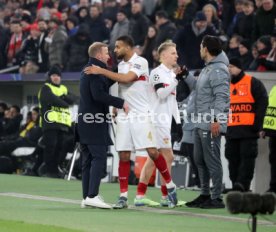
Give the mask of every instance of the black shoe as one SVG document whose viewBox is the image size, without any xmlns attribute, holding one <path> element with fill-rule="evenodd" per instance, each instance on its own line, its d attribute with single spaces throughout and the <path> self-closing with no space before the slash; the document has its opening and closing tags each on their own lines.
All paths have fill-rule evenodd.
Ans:
<svg viewBox="0 0 276 232">
<path fill-rule="evenodd" d="M 241 183 L 237 182 L 236 182 L 233 187 L 232 191 L 234 191 L 245 192 L 245 188 L 244 187 Z"/>
<path fill-rule="evenodd" d="M 202 204 L 207 201 L 210 200 L 210 195 L 199 195 L 197 198 L 192 201 L 186 203 L 185 205 L 188 207 L 197 208 L 201 206 L 201 204 Z"/>
<path fill-rule="evenodd" d="M 200 208 L 207 209 L 218 209 L 225 208 L 225 205 L 222 199 L 218 198 L 214 199 L 210 199 L 201 204 Z"/>
</svg>

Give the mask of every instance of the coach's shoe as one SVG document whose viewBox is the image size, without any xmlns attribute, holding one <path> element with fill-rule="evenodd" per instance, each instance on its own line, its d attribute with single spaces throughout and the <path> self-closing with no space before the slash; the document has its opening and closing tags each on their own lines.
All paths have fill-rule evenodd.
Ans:
<svg viewBox="0 0 276 232">
<path fill-rule="evenodd" d="M 188 207 L 195 208 L 200 208 L 203 203 L 210 200 L 210 195 L 201 195 L 203 194 L 200 195 L 192 201 L 186 203 L 187 208 Z"/>
<path fill-rule="evenodd" d="M 168 198 L 167 196 L 166 198 L 162 198 L 160 201 L 160 206 L 165 207 L 169 207 L 171 203 Z M 178 202 L 176 206 L 179 207 L 180 207 L 184 206 L 186 202 L 184 201 L 178 200 Z"/>
<path fill-rule="evenodd" d="M 98 195 L 99 196 L 96 196 L 92 198 L 86 197 L 86 199 L 84 201 L 84 205 L 87 206 L 95 207 L 97 208 L 110 209 L 112 208 L 109 204 L 105 203 L 103 199 Z"/>
<path fill-rule="evenodd" d="M 138 198 L 140 199 L 136 198 L 134 200 L 134 205 L 138 207 L 141 206 L 147 206 L 154 207 L 159 206 L 161 205 L 157 202 L 151 200 L 145 197 L 141 198 Z"/>
<path fill-rule="evenodd" d="M 128 202 L 126 197 L 120 196 L 122 197 L 119 197 L 118 201 L 114 206 L 113 204 L 113 209 L 121 209 L 128 208 Z"/>
<path fill-rule="evenodd" d="M 178 201 L 177 197 L 176 186 L 172 187 L 174 188 L 170 188 L 166 189 L 168 190 L 168 195 L 169 201 L 172 203 L 168 206 L 171 207 L 175 207 L 177 205 Z"/>
<path fill-rule="evenodd" d="M 218 209 L 225 208 L 225 205 L 222 199 L 218 198 L 214 199 L 210 199 L 206 201 L 200 205 L 200 208 L 207 209 Z"/>
</svg>

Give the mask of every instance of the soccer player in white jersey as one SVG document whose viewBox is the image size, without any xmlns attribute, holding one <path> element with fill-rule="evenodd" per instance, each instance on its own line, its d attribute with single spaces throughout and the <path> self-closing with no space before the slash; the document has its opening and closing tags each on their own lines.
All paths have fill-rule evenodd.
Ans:
<svg viewBox="0 0 276 232">
<path fill-rule="evenodd" d="M 171 130 L 172 118 L 173 116 L 177 124 L 181 124 L 176 97 L 176 87 L 178 83 L 174 69 L 176 68 L 178 55 L 176 49 L 176 44 L 169 42 L 163 42 L 158 49 L 158 53 L 161 64 L 151 72 L 150 79 L 150 83 L 152 87 L 152 102 L 154 114 L 154 124 L 156 132 L 157 146 L 160 153 L 162 153 L 167 163 L 170 172 L 171 170 L 171 166 L 174 158 L 173 155 L 171 140 Z M 141 172 L 140 181 L 143 185 L 147 186 L 150 178 L 154 169 L 154 163 L 148 158 Z M 160 204 L 162 206 L 169 206 L 170 202 L 169 202 L 167 189 L 163 177 L 161 180 L 161 188 L 162 196 Z M 144 191 L 137 194 L 144 196 L 146 192 L 146 188 L 144 188 Z M 178 205 L 184 205 L 184 201 L 178 201 Z"/>
<path fill-rule="evenodd" d="M 149 156 L 153 161 L 155 165 L 160 172 L 165 181 L 168 192 L 169 199 L 173 206 L 178 204 L 177 203 L 176 187 L 172 180 L 165 160 L 162 154 L 156 148 L 154 124 L 152 124 L 150 114 L 151 110 L 149 94 L 150 88 L 148 78 L 149 73 L 147 60 L 139 56 L 133 51 L 134 45 L 132 38 L 128 36 L 121 36 L 116 41 L 114 51 L 118 59 L 122 60 L 118 66 L 118 74 L 94 65 L 88 67 L 83 71 L 87 74 L 101 74 L 115 81 L 119 82 L 119 96 L 125 100 L 129 106 L 129 112 L 127 116 L 124 111 L 118 110 L 117 120 L 116 141 L 116 148 L 119 153 L 119 158 L 120 158 L 118 171 L 119 175 L 120 191 L 120 197 L 114 208 L 118 209 L 127 208 L 128 206 L 127 200 L 128 194 L 128 178 L 130 171 L 130 156 L 132 150 L 146 149 Z M 143 192 L 147 185 L 140 183 L 137 188 L 137 192 Z"/>
</svg>

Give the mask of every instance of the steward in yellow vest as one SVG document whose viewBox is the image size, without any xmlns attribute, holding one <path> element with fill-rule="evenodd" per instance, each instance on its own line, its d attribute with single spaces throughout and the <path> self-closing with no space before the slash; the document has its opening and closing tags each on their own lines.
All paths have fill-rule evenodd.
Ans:
<svg viewBox="0 0 276 232">
<path fill-rule="evenodd" d="M 248 191 L 253 177 L 255 165 L 255 159 L 258 153 L 257 139 L 259 138 L 259 133 L 262 128 L 263 120 L 268 99 L 266 89 L 261 81 L 243 72 L 241 64 L 238 58 L 232 58 L 229 62 L 229 71 L 231 75 L 230 94 L 230 110 L 226 136 L 225 155 L 229 163 L 229 172 L 233 187 L 233 190 L 242 191 Z"/>
<path fill-rule="evenodd" d="M 43 144 L 45 145 L 44 154 L 44 167 L 39 170 L 40 174 L 50 177 L 59 177 L 58 170 L 59 157 L 61 156 L 61 152 L 66 134 L 71 126 L 72 118 L 69 109 L 69 105 L 73 104 L 73 100 L 68 93 L 67 87 L 61 84 L 61 72 L 59 68 L 54 66 L 48 71 L 48 77 L 44 85 L 40 90 L 38 94 L 39 105 L 41 113 L 40 124 L 42 128 L 43 134 Z"/>
<path fill-rule="evenodd" d="M 269 159 L 270 165 L 271 171 L 270 169 L 271 176 L 269 190 L 267 191 L 276 193 L 276 85 L 274 85 L 269 95 L 269 103 L 267 108 L 266 111 L 264 119 L 263 128 L 264 133 L 262 133 L 262 137 L 267 136 L 269 137 Z"/>
</svg>

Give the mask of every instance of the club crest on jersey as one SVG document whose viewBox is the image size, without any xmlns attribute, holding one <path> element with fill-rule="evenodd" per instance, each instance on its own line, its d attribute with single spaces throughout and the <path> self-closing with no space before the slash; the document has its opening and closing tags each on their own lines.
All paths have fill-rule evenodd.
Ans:
<svg viewBox="0 0 276 232">
<path fill-rule="evenodd" d="M 153 80 L 156 81 L 157 81 L 161 78 L 160 77 L 158 74 L 154 74 L 153 76 Z"/>
</svg>

